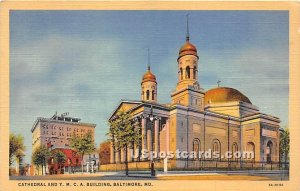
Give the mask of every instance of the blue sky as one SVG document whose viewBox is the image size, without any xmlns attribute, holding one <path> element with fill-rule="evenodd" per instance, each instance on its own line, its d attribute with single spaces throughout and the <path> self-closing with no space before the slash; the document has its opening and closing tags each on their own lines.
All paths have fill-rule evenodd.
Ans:
<svg viewBox="0 0 300 191">
<path fill-rule="evenodd" d="M 177 58 L 179 49 L 185 41 L 186 27 L 186 14 L 189 13 L 191 42 L 197 47 L 200 58 L 199 67 L 199 78 L 200 86 L 206 90 L 217 86 L 217 81 L 221 80 L 221 86 L 236 88 L 249 97 L 253 104 L 259 107 L 261 112 L 273 115 L 281 118 L 283 127 L 288 125 L 288 91 L 289 65 L 288 50 L 289 44 L 288 27 L 288 11 L 282 11 L 107 11 L 11 11 L 10 18 L 10 130 L 15 133 L 20 133 L 24 135 L 26 148 L 26 161 L 30 162 L 31 148 L 31 134 L 30 130 L 37 117 L 51 117 L 56 111 L 60 113 L 67 112 L 72 116 L 81 118 L 83 122 L 96 123 L 95 139 L 97 145 L 106 139 L 107 128 L 107 119 L 121 99 L 140 100 L 140 84 L 142 76 L 146 70 L 147 60 L 147 49 L 150 48 L 151 67 L 158 80 L 158 99 L 160 103 L 170 103 L 170 94 L 175 88 L 177 81 Z"/>
</svg>

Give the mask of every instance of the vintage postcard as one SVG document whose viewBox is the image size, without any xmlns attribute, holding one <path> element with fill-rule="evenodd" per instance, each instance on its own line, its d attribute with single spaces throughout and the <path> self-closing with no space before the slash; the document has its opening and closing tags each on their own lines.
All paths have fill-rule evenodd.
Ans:
<svg viewBox="0 0 300 191">
<path fill-rule="evenodd" d="M 299 164 L 300 136 L 299 116 L 300 2 L 153 2 L 90 2 L 70 1 L 54 2 L 0 1 L 1 21 L 0 83 L 1 171 L 0 190 L 209 190 L 300 190 Z"/>
</svg>

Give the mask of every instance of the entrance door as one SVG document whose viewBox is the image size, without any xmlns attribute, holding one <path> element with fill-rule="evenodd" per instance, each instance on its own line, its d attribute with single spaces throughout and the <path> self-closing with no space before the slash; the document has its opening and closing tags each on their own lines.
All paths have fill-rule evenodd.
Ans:
<svg viewBox="0 0 300 191">
<path fill-rule="evenodd" d="M 266 152 L 267 154 L 267 163 L 271 163 L 272 161 L 272 148 L 273 144 L 270 140 L 267 144 Z"/>
</svg>

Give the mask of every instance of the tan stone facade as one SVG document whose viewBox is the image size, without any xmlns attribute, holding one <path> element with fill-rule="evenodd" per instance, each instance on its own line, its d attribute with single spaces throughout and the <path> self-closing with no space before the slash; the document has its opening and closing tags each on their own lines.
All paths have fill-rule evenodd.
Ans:
<svg viewBox="0 0 300 191">
<path fill-rule="evenodd" d="M 240 151 L 242 154 L 248 151 L 253 152 L 254 157 L 251 161 L 264 162 L 278 162 L 279 158 L 279 132 L 280 122 L 279 118 L 269 115 L 261 113 L 257 107 L 251 103 L 247 97 L 237 90 L 229 87 L 220 87 L 205 91 L 200 86 L 198 79 L 198 64 L 199 58 L 196 47 L 189 42 L 189 37 L 187 37 L 187 42 L 180 48 L 178 59 L 178 81 L 175 89 L 171 94 L 171 104 L 159 104 L 156 100 L 156 96 L 154 102 L 146 99 L 142 96 L 142 101 L 121 101 L 118 107 L 113 113 L 110 119 L 121 110 L 130 111 L 132 114 L 132 119 L 136 120 L 141 128 L 142 137 L 140 149 L 147 149 L 150 151 L 171 151 L 175 152 L 177 150 L 191 152 L 193 151 L 198 152 L 211 150 L 220 152 L 223 156 L 229 151 L 233 152 Z M 124 152 L 118 153 L 112 147 L 111 152 L 111 163 L 119 163 L 124 161 Z M 142 84 L 142 92 L 146 83 L 154 83 L 152 79 L 148 79 L 143 78 Z M 150 121 L 149 115 L 154 115 L 154 120 Z M 155 77 L 155 90 L 157 84 Z M 134 159 L 128 158 L 130 162 Z M 234 157 L 229 160 L 235 160 Z"/>
</svg>

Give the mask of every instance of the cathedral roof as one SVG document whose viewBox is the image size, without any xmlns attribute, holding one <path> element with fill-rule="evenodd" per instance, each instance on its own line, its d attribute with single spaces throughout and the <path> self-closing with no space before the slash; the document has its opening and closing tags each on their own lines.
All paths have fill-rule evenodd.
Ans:
<svg viewBox="0 0 300 191">
<path fill-rule="evenodd" d="M 227 87 L 217 87 L 219 88 L 215 88 L 208 90 L 205 94 L 205 104 L 213 103 L 217 103 L 233 101 L 242 101 L 247 103 L 252 104 L 248 97 L 247 97 L 239 91 L 235 89 Z"/>
<path fill-rule="evenodd" d="M 197 49 L 193 44 L 188 41 L 190 40 L 187 40 L 185 44 L 181 47 L 179 51 L 179 55 L 178 59 L 182 57 L 182 56 L 189 55 L 193 55 L 198 57 L 197 53 Z"/>
<path fill-rule="evenodd" d="M 143 76 L 142 83 L 148 81 L 156 82 L 156 77 L 151 71 L 149 66 L 147 71 Z"/>
</svg>

